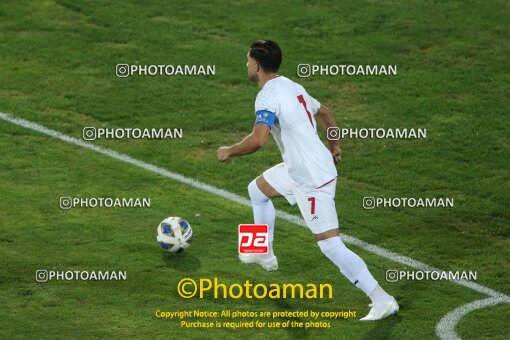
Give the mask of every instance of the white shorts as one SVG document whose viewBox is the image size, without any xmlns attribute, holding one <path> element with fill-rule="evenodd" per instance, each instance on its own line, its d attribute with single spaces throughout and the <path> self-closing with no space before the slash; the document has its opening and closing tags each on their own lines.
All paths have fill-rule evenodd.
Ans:
<svg viewBox="0 0 510 340">
<path fill-rule="evenodd" d="M 334 198 L 336 189 L 336 178 L 327 184 L 319 188 L 305 188 L 296 184 L 290 177 L 283 162 L 263 172 L 263 177 L 276 191 L 286 198 L 291 205 L 295 205 L 297 203 L 305 222 L 314 234 L 318 234 L 331 229 L 335 229 L 339 227 Z"/>
</svg>

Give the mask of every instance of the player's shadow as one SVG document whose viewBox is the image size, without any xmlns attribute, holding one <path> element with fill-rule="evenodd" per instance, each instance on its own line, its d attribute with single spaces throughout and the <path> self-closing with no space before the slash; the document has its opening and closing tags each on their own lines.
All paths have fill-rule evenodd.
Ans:
<svg viewBox="0 0 510 340">
<path fill-rule="evenodd" d="M 295 339 L 298 338 L 300 339 L 309 337 L 309 330 L 302 328 L 293 327 L 289 327 L 285 329 L 291 334 L 291 338 Z M 291 306 L 286 300 L 282 299 L 275 299 L 270 301 L 275 303 L 279 311 L 291 311 L 295 309 L 295 307 Z M 306 321 L 298 317 L 280 317 L 282 323 L 288 320 L 305 323 Z"/>
<path fill-rule="evenodd" d="M 395 314 L 397 315 L 392 315 L 382 320 L 374 321 L 369 321 L 366 323 L 375 323 L 374 327 L 363 336 L 363 339 L 369 340 L 378 339 L 390 339 L 393 335 L 393 330 L 396 325 L 401 322 L 402 318 L 399 314 Z"/>
<path fill-rule="evenodd" d="M 184 252 L 180 253 L 162 253 L 162 259 L 165 263 L 167 267 L 172 268 L 180 272 L 185 273 L 193 273 L 197 271 L 197 270 L 201 268 L 201 263 L 199 259 L 190 252 Z"/>
</svg>

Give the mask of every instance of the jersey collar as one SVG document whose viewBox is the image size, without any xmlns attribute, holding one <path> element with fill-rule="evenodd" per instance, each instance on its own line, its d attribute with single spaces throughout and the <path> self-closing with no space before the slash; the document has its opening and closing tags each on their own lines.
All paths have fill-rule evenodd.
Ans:
<svg viewBox="0 0 510 340">
<path fill-rule="evenodd" d="M 263 87 L 264 87 L 271 81 L 281 76 L 282 75 L 276 74 L 274 76 L 267 81 L 266 82 Z"/>
</svg>

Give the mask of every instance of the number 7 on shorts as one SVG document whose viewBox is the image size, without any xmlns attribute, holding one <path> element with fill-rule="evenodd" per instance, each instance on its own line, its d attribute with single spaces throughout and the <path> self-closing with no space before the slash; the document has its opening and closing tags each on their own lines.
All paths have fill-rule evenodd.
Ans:
<svg viewBox="0 0 510 340">
<path fill-rule="evenodd" d="M 315 213 L 315 197 L 309 197 L 308 200 L 311 204 L 311 214 L 314 215 Z"/>
</svg>

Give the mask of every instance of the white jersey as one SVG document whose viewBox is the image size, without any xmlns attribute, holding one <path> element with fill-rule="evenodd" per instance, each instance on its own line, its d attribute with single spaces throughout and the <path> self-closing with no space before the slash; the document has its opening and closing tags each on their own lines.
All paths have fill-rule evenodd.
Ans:
<svg viewBox="0 0 510 340">
<path fill-rule="evenodd" d="M 264 123 L 270 126 L 272 134 L 280 150 L 290 177 L 295 183 L 301 186 L 317 188 L 336 178 L 337 173 L 331 153 L 320 139 L 317 133 L 317 124 L 314 117 L 320 107 L 320 103 L 308 94 L 302 86 L 283 76 L 279 76 L 268 81 L 257 95 L 255 106 L 255 110 L 257 118 L 256 123 Z M 267 122 L 266 117 L 274 116 L 274 122 L 270 118 Z"/>
</svg>

